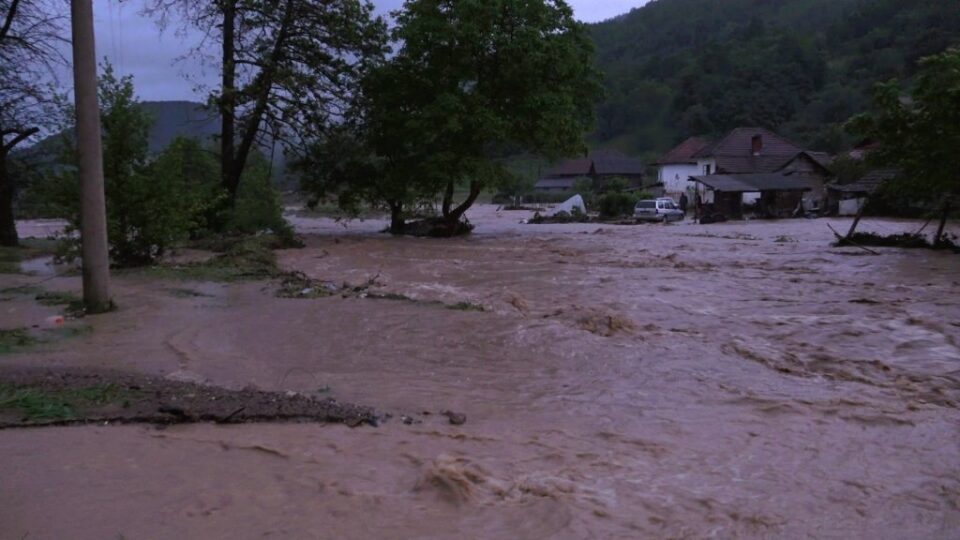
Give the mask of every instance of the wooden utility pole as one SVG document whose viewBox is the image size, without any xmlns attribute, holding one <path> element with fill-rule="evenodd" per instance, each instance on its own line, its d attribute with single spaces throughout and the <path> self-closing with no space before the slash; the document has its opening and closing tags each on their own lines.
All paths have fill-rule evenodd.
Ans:
<svg viewBox="0 0 960 540">
<path fill-rule="evenodd" d="M 71 11 L 75 101 L 76 115 L 76 140 L 79 157 L 79 172 L 81 204 L 81 247 L 83 274 L 83 293 L 85 308 L 88 313 L 102 313 L 112 308 L 109 290 L 109 256 L 108 252 L 100 119 L 97 91 L 97 79 L 92 0 L 71 0 Z"/>
</svg>

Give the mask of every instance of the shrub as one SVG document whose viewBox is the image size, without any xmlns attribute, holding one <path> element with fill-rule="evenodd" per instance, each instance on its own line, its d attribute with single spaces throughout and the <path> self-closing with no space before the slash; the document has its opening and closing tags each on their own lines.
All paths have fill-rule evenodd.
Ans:
<svg viewBox="0 0 960 540">
<path fill-rule="evenodd" d="M 116 78 L 108 63 L 99 82 L 99 96 L 103 134 L 103 165 L 107 220 L 107 233 L 111 260 L 118 266 L 135 266 L 148 264 L 160 257 L 171 244 L 186 238 L 196 223 L 194 212 L 196 202 L 182 176 L 173 172 L 176 148 L 172 154 L 164 153 L 152 165 L 148 161 L 148 132 L 152 121 L 136 99 L 131 77 Z M 79 228 L 79 185 L 76 166 L 67 166 L 38 186 L 47 205 L 70 223 L 68 233 Z M 76 164 L 76 145 L 68 139 L 63 162 Z M 65 258 L 70 258 L 80 243 L 71 238 L 65 244 Z"/>
<path fill-rule="evenodd" d="M 248 162 L 241 181 L 233 208 L 226 209 L 224 232 L 244 234 L 254 234 L 266 232 L 272 232 L 285 243 L 292 243 L 294 235 L 292 228 L 283 216 L 279 195 L 270 181 L 271 171 L 269 163 L 259 154 L 253 154 Z"/>
<path fill-rule="evenodd" d="M 632 215 L 634 211 L 634 208 L 638 199 L 635 195 L 629 193 L 615 192 L 610 192 L 599 197 L 599 210 L 601 218 L 614 218 Z"/>
</svg>

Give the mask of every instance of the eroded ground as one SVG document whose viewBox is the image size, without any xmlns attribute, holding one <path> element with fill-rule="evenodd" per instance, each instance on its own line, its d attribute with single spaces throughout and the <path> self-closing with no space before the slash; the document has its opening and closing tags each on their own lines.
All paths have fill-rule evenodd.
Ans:
<svg viewBox="0 0 960 540">
<path fill-rule="evenodd" d="M 341 401 L 370 405 L 394 417 L 381 427 L 286 425 L 50 428 L 0 431 L 0 519 L 4 537 L 55 538 L 313 537 L 318 538 L 956 538 L 960 527 L 960 256 L 919 250 L 878 249 L 879 257 L 854 248 L 831 249 L 828 222 L 843 231 L 844 219 L 664 226 L 518 225 L 523 215 L 484 208 L 472 214 L 478 234 L 453 241 L 378 236 L 379 221 L 343 225 L 325 220 L 297 219 L 308 247 L 281 253 L 281 265 L 322 282 L 369 287 L 369 293 L 312 298 L 277 298 L 277 283 L 181 283 L 128 274 L 114 282 L 121 311 L 83 321 L 93 330 L 37 349 L 0 356 L 2 364 L 110 368 L 239 388 L 326 393 Z M 22 326 L 56 311 L 13 296 L 1 304 L 0 327 Z M 872 221 L 864 226 L 885 233 L 919 228 L 916 222 Z M 79 290 L 78 278 L 66 277 L 43 283 L 50 290 Z M 454 427 L 442 411 L 463 412 L 468 422 Z M 23 284 L 36 276 L 0 276 L 4 283 Z"/>
</svg>

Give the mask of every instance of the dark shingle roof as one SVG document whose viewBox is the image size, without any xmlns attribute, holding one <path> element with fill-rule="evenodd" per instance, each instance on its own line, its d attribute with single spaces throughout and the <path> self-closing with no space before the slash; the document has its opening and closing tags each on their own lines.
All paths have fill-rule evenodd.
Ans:
<svg viewBox="0 0 960 540">
<path fill-rule="evenodd" d="M 557 189 L 568 190 L 572 188 L 576 180 L 574 177 L 569 177 L 565 178 L 542 178 L 536 183 L 534 189 L 542 190 Z"/>
<path fill-rule="evenodd" d="M 591 153 L 587 158 L 565 160 L 547 172 L 545 178 L 558 177 L 565 177 L 588 176 L 595 172 L 599 175 L 613 176 L 618 175 L 642 175 L 644 171 L 644 165 L 640 160 L 632 158 L 614 150 L 602 150 Z"/>
<path fill-rule="evenodd" d="M 660 165 L 675 164 L 695 164 L 697 161 L 694 156 L 699 152 L 710 146 L 711 142 L 707 139 L 702 137 L 690 137 L 666 153 L 657 160 L 656 164 Z"/>
<path fill-rule="evenodd" d="M 871 194 L 879 188 L 883 183 L 896 177 L 900 172 L 895 169 L 876 169 L 869 172 L 860 179 L 854 182 L 847 184 L 839 184 L 835 183 L 827 185 L 828 189 L 844 193 L 860 193 Z"/>
<path fill-rule="evenodd" d="M 815 188 L 815 184 L 810 178 L 800 175 L 775 174 L 718 174 L 692 177 L 693 180 L 715 190 L 726 192 L 792 191 L 808 191 Z"/>
<path fill-rule="evenodd" d="M 791 141 L 763 128 L 736 128 L 715 144 L 706 147 L 697 153 L 694 157 L 703 158 L 710 158 L 716 161 L 717 171 L 721 173 L 767 173 L 776 171 L 781 168 L 789 161 L 804 150 Z M 758 155 L 753 154 L 753 138 L 757 135 L 761 136 L 763 144 L 762 149 Z"/>
<path fill-rule="evenodd" d="M 587 158 L 582 158 L 578 159 L 572 159 L 564 161 L 548 171 L 547 177 L 566 176 L 588 176 L 591 172 L 592 160 Z"/>
</svg>

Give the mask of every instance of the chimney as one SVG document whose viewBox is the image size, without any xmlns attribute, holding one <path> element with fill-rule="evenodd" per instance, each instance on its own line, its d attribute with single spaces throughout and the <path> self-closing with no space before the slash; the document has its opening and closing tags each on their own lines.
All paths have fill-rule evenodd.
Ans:
<svg viewBox="0 0 960 540">
<path fill-rule="evenodd" d="M 761 134 L 757 134 L 752 136 L 752 155 L 756 156 L 760 155 L 763 148 L 763 140 Z"/>
</svg>

